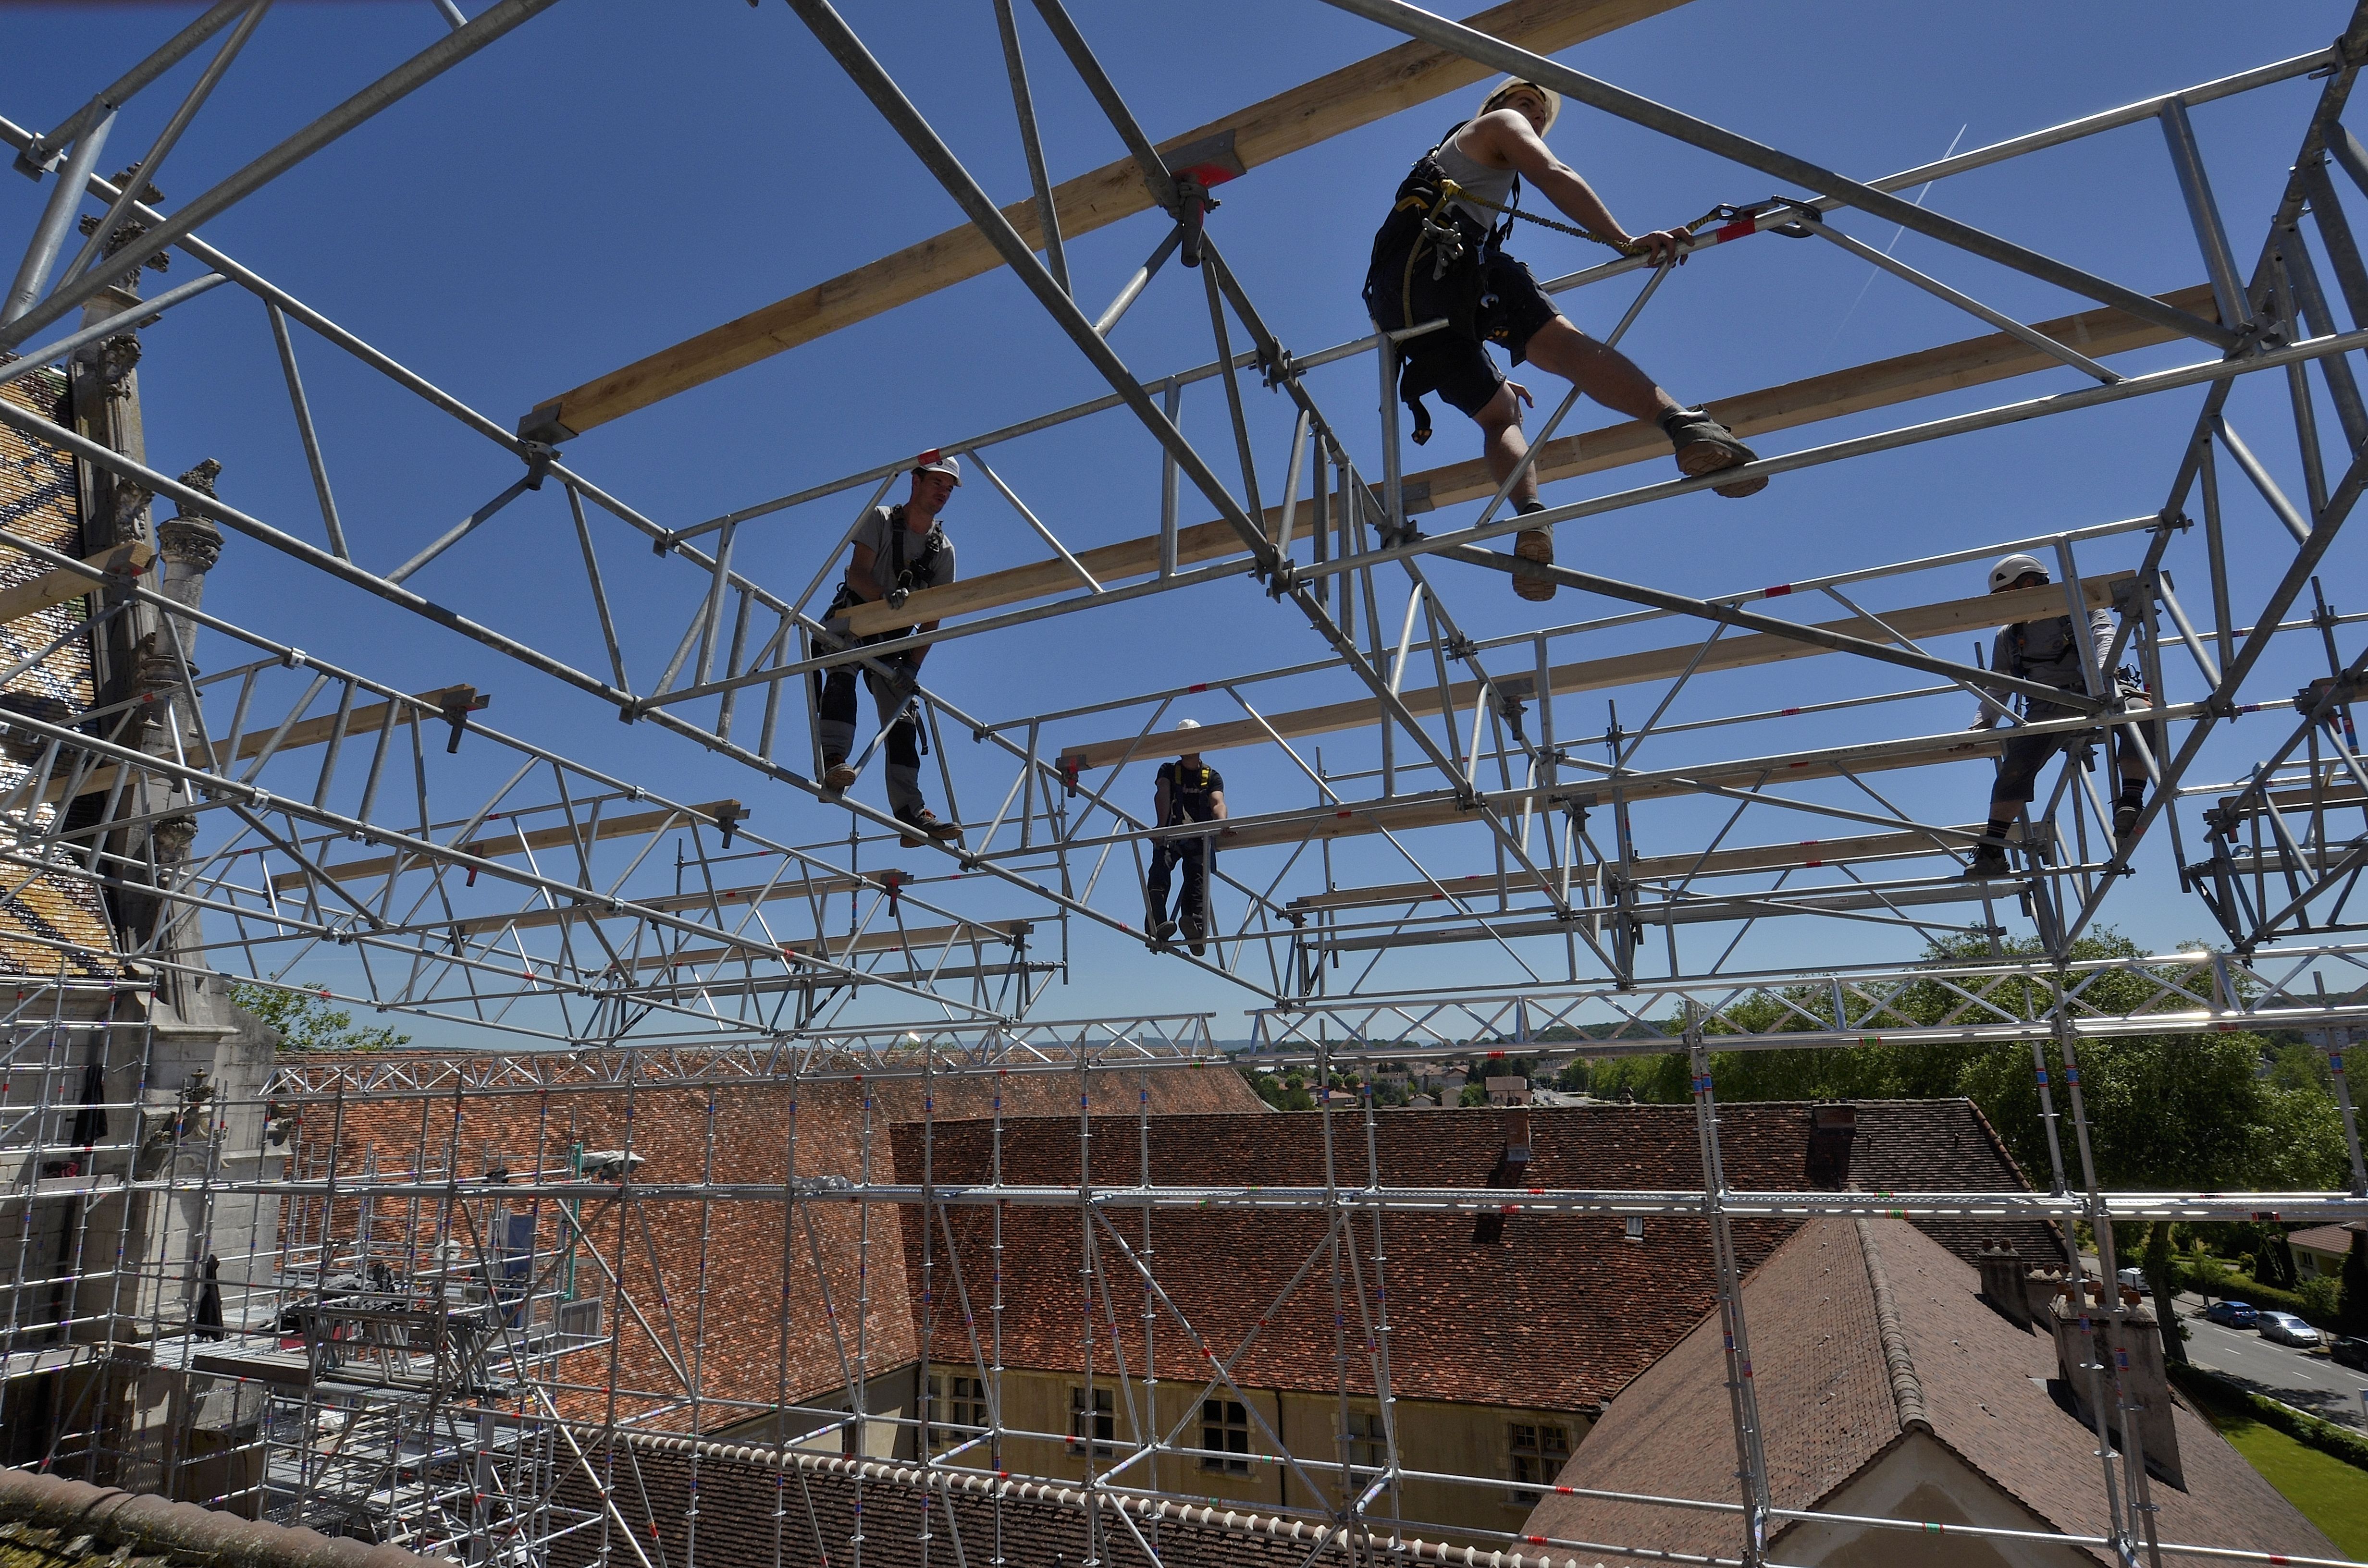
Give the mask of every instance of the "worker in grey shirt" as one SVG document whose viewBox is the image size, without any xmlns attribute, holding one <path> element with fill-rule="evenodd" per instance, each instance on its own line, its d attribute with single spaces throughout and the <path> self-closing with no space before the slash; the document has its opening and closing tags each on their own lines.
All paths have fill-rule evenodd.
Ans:
<svg viewBox="0 0 2368 1568">
<path fill-rule="evenodd" d="M 938 517 L 961 480 L 958 460 L 932 449 L 916 459 L 906 502 L 872 508 L 852 535 L 851 562 L 825 619 L 825 628 L 845 642 L 871 643 L 900 638 L 916 629 L 910 626 L 853 638 L 846 614 L 856 604 L 883 601 L 899 608 L 913 591 L 952 583 L 956 575 L 955 551 Z M 928 809 L 919 786 L 919 730 L 913 704 L 920 666 L 929 648 L 925 645 L 871 662 L 887 666 L 889 674 L 863 665 L 863 678 L 873 698 L 887 755 L 887 794 L 905 847 L 956 838 L 960 830 Z M 833 667 L 821 681 L 817 708 L 825 790 L 840 792 L 855 782 L 858 772 L 849 761 L 856 727 L 855 665 Z M 931 619 L 917 629 L 934 631 L 939 623 Z"/>
<path fill-rule="evenodd" d="M 2032 736 L 2018 727 L 2004 740 L 1985 833 L 1965 875 L 1978 880 L 2007 875 L 2005 844 L 2013 822 L 2033 797 L 2038 772 L 2059 750 L 2090 744 L 2096 732 L 2073 730 Z M 1990 667 L 1999 673 L 2080 694 L 2087 690 L 2078 631 L 2070 615 L 2006 625 L 1997 633 Z M 2146 766 L 2134 737 L 2116 726 L 2111 748 L 2122 780 L 2112 824 L 2116 841 L 2127 838 L 2142 811 Z M 2050 579 L 2044 565 L 2033 556 L 2017 553 L 2002 558 L 1989 573 L 1992 594 L 2047 585 Z M 2025 696 L 2023 718 L 2032 723 L 2080 718 L 2082 710 Z M 2099 606 L 2089 610 L 2090 638 L 2099 656 L 2112 644 L 2115 631 L 2112 611 Z M 1994 729 L 2005 711 L 2005 698 L 1985 702 L 1970 730 Z M 2159 750 L 2160 730 L 2152 727 L 2147 741 Z"/>
</svg>

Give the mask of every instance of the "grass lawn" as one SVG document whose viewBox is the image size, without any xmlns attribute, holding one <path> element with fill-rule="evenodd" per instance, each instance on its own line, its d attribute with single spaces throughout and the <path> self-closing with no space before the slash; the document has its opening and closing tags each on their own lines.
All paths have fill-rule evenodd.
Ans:
<svg viewBox="0 0 2368 1568">
<path fill-rule="evenodd" d="M 2276 1429 L 2216 1402 L 2206 1407 L 2211 1420 L 2225 1437 L 2272 1485 L 2351 1558 L 2368 1560 L 2368 1472 L 2307 1446 Z"/>
</svg>

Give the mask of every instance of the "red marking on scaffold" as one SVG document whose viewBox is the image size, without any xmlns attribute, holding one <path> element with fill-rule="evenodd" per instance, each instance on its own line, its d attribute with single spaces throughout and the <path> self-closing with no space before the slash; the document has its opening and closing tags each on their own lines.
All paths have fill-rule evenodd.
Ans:
<svg viewBox="0 0 2368 1568">
<path fill-rule="evenodd" d="M 1793 585 L 1784 584 L 1771 586 L 1763 590 L 1763 597 L 1770 597 L 1789 596 L 1793 590 Z"/>
<path fill-rule="evenodd" d="M 1712 231 L 1709 237 L 1714 243 L 1727 243 L 1757 233 L 1757 222 L 1752 219 L 1742 219 Z"/>
</svg>

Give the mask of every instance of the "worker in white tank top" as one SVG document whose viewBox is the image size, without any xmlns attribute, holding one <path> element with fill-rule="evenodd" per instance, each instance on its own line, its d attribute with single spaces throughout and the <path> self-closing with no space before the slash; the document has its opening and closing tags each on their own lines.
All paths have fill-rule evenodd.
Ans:
<svg viewBox="0 0 2368 1568">
<path fill-rule="evenodd" d="M 1523 177 L 1570 220 L 1610 244 L 1651 256 L 1656 263 L 1683 262 L 1690 236 L 1680 228 L 1630 236 L 1581 176 L 1554 155 L 1542 139 L 1560 112 L 1559 95 L 1532 82 L 1508 79 L 1491 89 L 1476 113 L 1415 165 L 1376 240 L 1364 293 L 1370 313 L 1385 333 L 1443 318 L 1448 325 L 1404 340 L 1400 392 L 1416 415 L 1415 440 L 1427 440 L 1430 426 L 1420 395 L 1434 390 L 1481 426 L 1486 460 L 1499 483 L 1514 472 L 1527 450 L 1520 406 L 1534 402 L 1527 389 L 1508 380 L 1486 352 L 1487 342 L 1503 346 L 1515 366 L 1529 361 L 1566 379 L 1597 402 L 1636 419 L 1654 421 L 1672 441 L 1679 468 L 1689 476 L 1712 474 L 1755 460 L 1755 454 L 1713 417 L 1682 404 L 1618 350 L 1581 334 L 1544 298 L 1526 267 L 1502 250 L 1510 218 L 1495 227 Z M 1550 531 L 1532 528 L 1517 535 L 1516 555 L 1546 565 L 1554 559 Z M 1543 510 L 1533 469 L 1525 472 L 1508 496 L 1520 515 Z M 1713 487 L 1722 495 L 1747 496 L 1766 486 L 1764 475 L 1747 474 Z M 1516 575 L 1515 587 L 1523 598 L 1550 599 L 1556 585 L 1549 578 Z"/>
</svg>

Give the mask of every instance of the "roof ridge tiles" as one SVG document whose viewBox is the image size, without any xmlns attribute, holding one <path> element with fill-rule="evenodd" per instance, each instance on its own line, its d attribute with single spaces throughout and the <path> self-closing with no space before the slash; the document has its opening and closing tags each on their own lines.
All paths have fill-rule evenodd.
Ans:
<svg viewBox="0 0 2368 1568">
<path fill-rule="evenodd" d="M 1872 1225 L 1862 1215 L 1852 1220 L 1873 1301 L 1876 1327 L 1895 1409 L 1902 1430 L 1920 1430 L 1929 1434 L 1933 1430 L 1896 1299 Z"/>
</svg>

